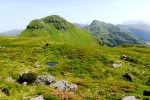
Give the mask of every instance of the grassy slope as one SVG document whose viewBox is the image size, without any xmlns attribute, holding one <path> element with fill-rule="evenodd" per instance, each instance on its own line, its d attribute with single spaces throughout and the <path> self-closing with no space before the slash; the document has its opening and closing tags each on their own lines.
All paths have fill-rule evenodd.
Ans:
<svg viewBox="0 0 150 100">
<path fill-rule="evenodd" d="M 70 82 L 78 84 L 79 88 L 76 94 L 73 95 L 74 99 L 81 98 L 80 94 L 86 95 L 86 98 L 93 98 L 98 97 L 103 100 L 108 99 L 112 100 L 113 99 L 118 99 L 126 95 L 134 95 L 143 98 L 142 94 L 144 90 L 149 90 L 149 88 L 146 84 L 150 75 L 150 68 L 147 66 L 150 66 L 150 48 L 148 47 L 133 46 L 129 47 L 118 47 L 112 48 L 99 46 L 88 46 L 82 47 L 78 45 L 67 45 L 60 43 L 52 41 L 46 38 L 30 38 L 4 37 L 0 37 L 0 46 L 6 48 L 0 48 L 0 89 L 5 88 L 9 90 L 10 96 L 0 96 L 1 100 L 10 100 L 20 99 L 24 97 L 33 96 L 40 94 L 44 95 L 45 98 L 55 98 L 50 95 L 57 91 L 56 90 L 40 85 L 36 85 L 22 86 L 16 82 L 12 83 L 6 81 L 6 78 L 11 76 L 15 81 L 22 73 L 31 71 L 40 74 L 50 74 L 56 76 L 57 79 L 67 80 Z M 120 60 L 120 56 L 125 54 L 139 60 L 139 63 L 134 63 Z M 130 73 L 134 78 L 133 82 L 129 82 L 123 79 L 122 75 L 126 73 Z M 49 61 L 57 61 L 60 63 L 55 67 L 48 67 L 45 63 Z M 112 64 L 116 62 L 124 64 L 121 68 L 112 68 Z M 34 65 L 37 61 L 40 62 L 41 68 L 34 68 Z M 44 46 L 47 42 L 51 45 L 47 47 Z"/>
<path fill-rule="evenodd" d="M 47 37 L 51 40 L 55 41 L 56 42 L 60 42 L 73 44 L 84 45 L 92 45 L 90 44 L 96 45 L 97 43 L 96 39 L 93 37 L 87 32 L 86 32 L 83 30 L 74 26 L 74 25 L 69 22 L 68 22 L 64 19 L 58 16 L 54 15 L 53 16 L 49 16 L 38 20 L 31 21 L 27 27 L 25 31 L 24 31 L 18 36 L 23 37 Z M 66 30 L 60 30 L 56 28 L 63 28 Z M 52 22 L 53 21 L 55 22 Z"/>
</svg>

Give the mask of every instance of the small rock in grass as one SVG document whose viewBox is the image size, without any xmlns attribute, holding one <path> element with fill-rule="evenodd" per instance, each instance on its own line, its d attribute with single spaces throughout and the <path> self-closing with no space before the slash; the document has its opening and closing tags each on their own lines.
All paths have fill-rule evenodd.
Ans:
<svg viewBox="0 0 150 100">
<path fill-rule="evenodd" d="M 129 81 L 133 81 L 133 77 L 127 73 L 124 75 L 123 76 L 124 78 Z"/>
<path fill-rule="evenodd" d="M 121 64 L 114 63 L 113 66 L 115 68 L 121 67 L 123 65 Z"/>
<path fill-rule="evenodd" d="M 45 100 L 43 96 L 44 95 L 40 95 L 40 96 L 30 99 L 32 100 Z"/>
<path fill-rule="evenodd" d="M 12 79 L 12 77 L 8 77 L 6 80 L 9 82 L 14 82 L 16 80 Z"/>
<path fill-rule="evenodd" d="M 127 96 L 121 99 L 122 100 L 141 100 L 139 99 L 134 96 Z"/>
</svg>

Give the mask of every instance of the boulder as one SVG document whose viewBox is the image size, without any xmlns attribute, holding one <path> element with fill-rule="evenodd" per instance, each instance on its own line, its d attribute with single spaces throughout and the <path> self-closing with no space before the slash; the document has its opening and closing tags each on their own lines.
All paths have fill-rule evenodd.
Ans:
<svg viewBox="0 0 150 100">
<path fill-rule="evenodd" d="M 54 76 L 48 75 L 41 75 L 37 76 L 37 77 L 34 83 L 37 84 L 49 85 L 49 87 L 56 88 L 61 91 L 72 92 L 76 92 L 77 90 L 77 85 L 75 84 L 69 84 L 67 81 L 63 80 L 56 80 Z"/>
<path fill-rule="evenodd" d="M 124 75 L 123 76 L 124 78 L 129 81 L 133 81 L 133 77 L 127 73 Z"/>
<path fill-rule="evenodd" d="M 61 91 L 72 92 L 76 92 L 77 90 L 77 85 L 75 84 L 70 84 L 66 81 L 62 80 L 60 81 L 56 81 L 56 83 L 51 84 L 48 86 L 55 88 L 56 88 Z"/>
<path fill-rule="evenodd" d="M 48 75 L 41 75 L 37 76 L 37 77 L 35 81 L 36 84 L 44 84 L 48 85 L 56 81 L 54 76 Z"/>
<path fill-rule="evenodd" d="M 127 96 L 121 99 L 122 100 L 141 100 L 139 99 L 134 96 Z"/>
<path fill-rule="evenodd" d="M 114 63 L 112 66 L 115 68 L 121 67 L 123 65 L 121 64 Z"/>
<path fill-rule="evenodd" d="M 32 100 L 45 100 L 43 96 L 41 95 L 40 96 L 30 99 Z"/>
</svg>

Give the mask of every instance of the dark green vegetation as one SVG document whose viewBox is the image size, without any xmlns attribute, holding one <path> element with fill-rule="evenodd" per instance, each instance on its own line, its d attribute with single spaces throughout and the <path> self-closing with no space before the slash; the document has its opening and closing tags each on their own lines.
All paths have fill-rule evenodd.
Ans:
<svg viewBox="0 0 150 100">
<path fill-rule="evenodd" d="M 67 21 L 63 18 L 59 16 L 55 15 L 51 15 L 53 16 L 49 16 L 41 19 L 31 21 L 27 27 L 19 36 L 22 37 L 46 37 L 55 42 L 67 43 L 71 44 L 86 45 L 95 45 L 97 44 L 97 40 L 93 37 L 87 32 L 75 26 L 71 23 Z"/>
<path fill-rule="evenodd" d="M 126 43 L 133 44 L 140 44 L 144 42 L 142 41 L 138 38 L 137 37 L 130 34 L 129 32 L 122 29 L 117 26 L 115 26 L 115 25 L 102 22 L 95 20 L 88 26 L 84 27 L 84 29 L 90 32 L 100 40 L 100 41 L 109 46 L 115 46 Z"/>
<path fill-rule="evenodd" d="M 34 38 L 22 37 L 0 37 L 0 98 L 2 100 L 22 100 L 30 96 L 43 95 L 46 100 L 55 100 L 60 99 L 53 95 L 56 91 L 61 92 L 54 89 L 52 89 L 47 86 L 43 85 L 34 85 L 30 84 L 26 86 L 21 85 L 17 81 L 19 76 L 25 72 L 32 72 L 36 74 L 36 75 L 49 74 L 54 76 L 58 79 L 62 80 L 66 80 L 70 82 L 78 85 L 78 89 L 77 93 L 73 94 L 72 95 L 68 93 L 68 95 L 74 97 L 74 100 L 80 100 L 83 94 L 87 100 L 94 99 L 97 97 L 101 100 L 116 100 L 121 98 L 125 96 L 132 95 L 139 97 L 142 99 L 146 98 L 150 98 L 149 96 L 143 96 L 144 91 L 150 91 L 149 83 L 150 81 L 150 47 L 147 47 L 139 45 L 131 45 L 125 44 L 121 46 L 112 48 L 103 46 L 90 45 L 86 46 L 78 45 L 76 44 L 72 45 L 68 43 L 56 42 L 46 37 L 38 37 Z M 54 67 L 50 67 L 45 63 L 55 61 L 59 63 Z M 127 80 L 123 77 L 126 73 L 132 77 L 132 81 Z M 111 65 L 115 63 L 123 64 L 118 68 L 113 68 Z M 6 81 L 8 77 L 12 77 L 15 81 L 15 82 Z M 125 60 L 120 58 L 123 55 L 127 55 L 128 59 Z M 34 64 L 39 61 L 40 67 L 36 68 Z M 30 75 L 27 75 L 28 79 L 32 81 L 33 77 L 29 77 Z M 26 34 L 26 31 L 33 31 L 26 29 L 23 34 Z"/>
</svg>

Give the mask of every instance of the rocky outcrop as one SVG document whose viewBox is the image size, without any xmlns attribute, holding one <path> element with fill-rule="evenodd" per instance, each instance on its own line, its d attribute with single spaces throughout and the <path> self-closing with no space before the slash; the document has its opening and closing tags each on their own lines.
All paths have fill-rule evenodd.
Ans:
<svg viewBox="0 0 150 100">
<path fill-rule="evenodd" d="M 41 75 L 37 76 L 37 77 L 34 83 L 37 84 L 49 85 L 49 87 L 55 88 L 61 91 L 72 92 L 76 92 L 77 90 L 77 85 L 75 84 L 69 84 L 67 81 L 63 80 L 56 80 L 54 76 L 48 75 Z"/>
<path fill-rule="evenodd" d="M 35 81 L 36 84 L 43 84 L 47 85 L 51 84 L 56 81 L 55 77 L 50 75 L 41 75 L 37 76 L 37 77 Z"/>
<path fill-rule="evenodd" d="M 77 90 L 77 85 L 75 84 L 70 84 L 66 81 L 62 80 L 61 81 L 57 81 L 53 84 L 51 84 L 48 86 L 55 88 L 56 88 L 61 91 L 74 92 L 78 91 Z"/>
</svg>

